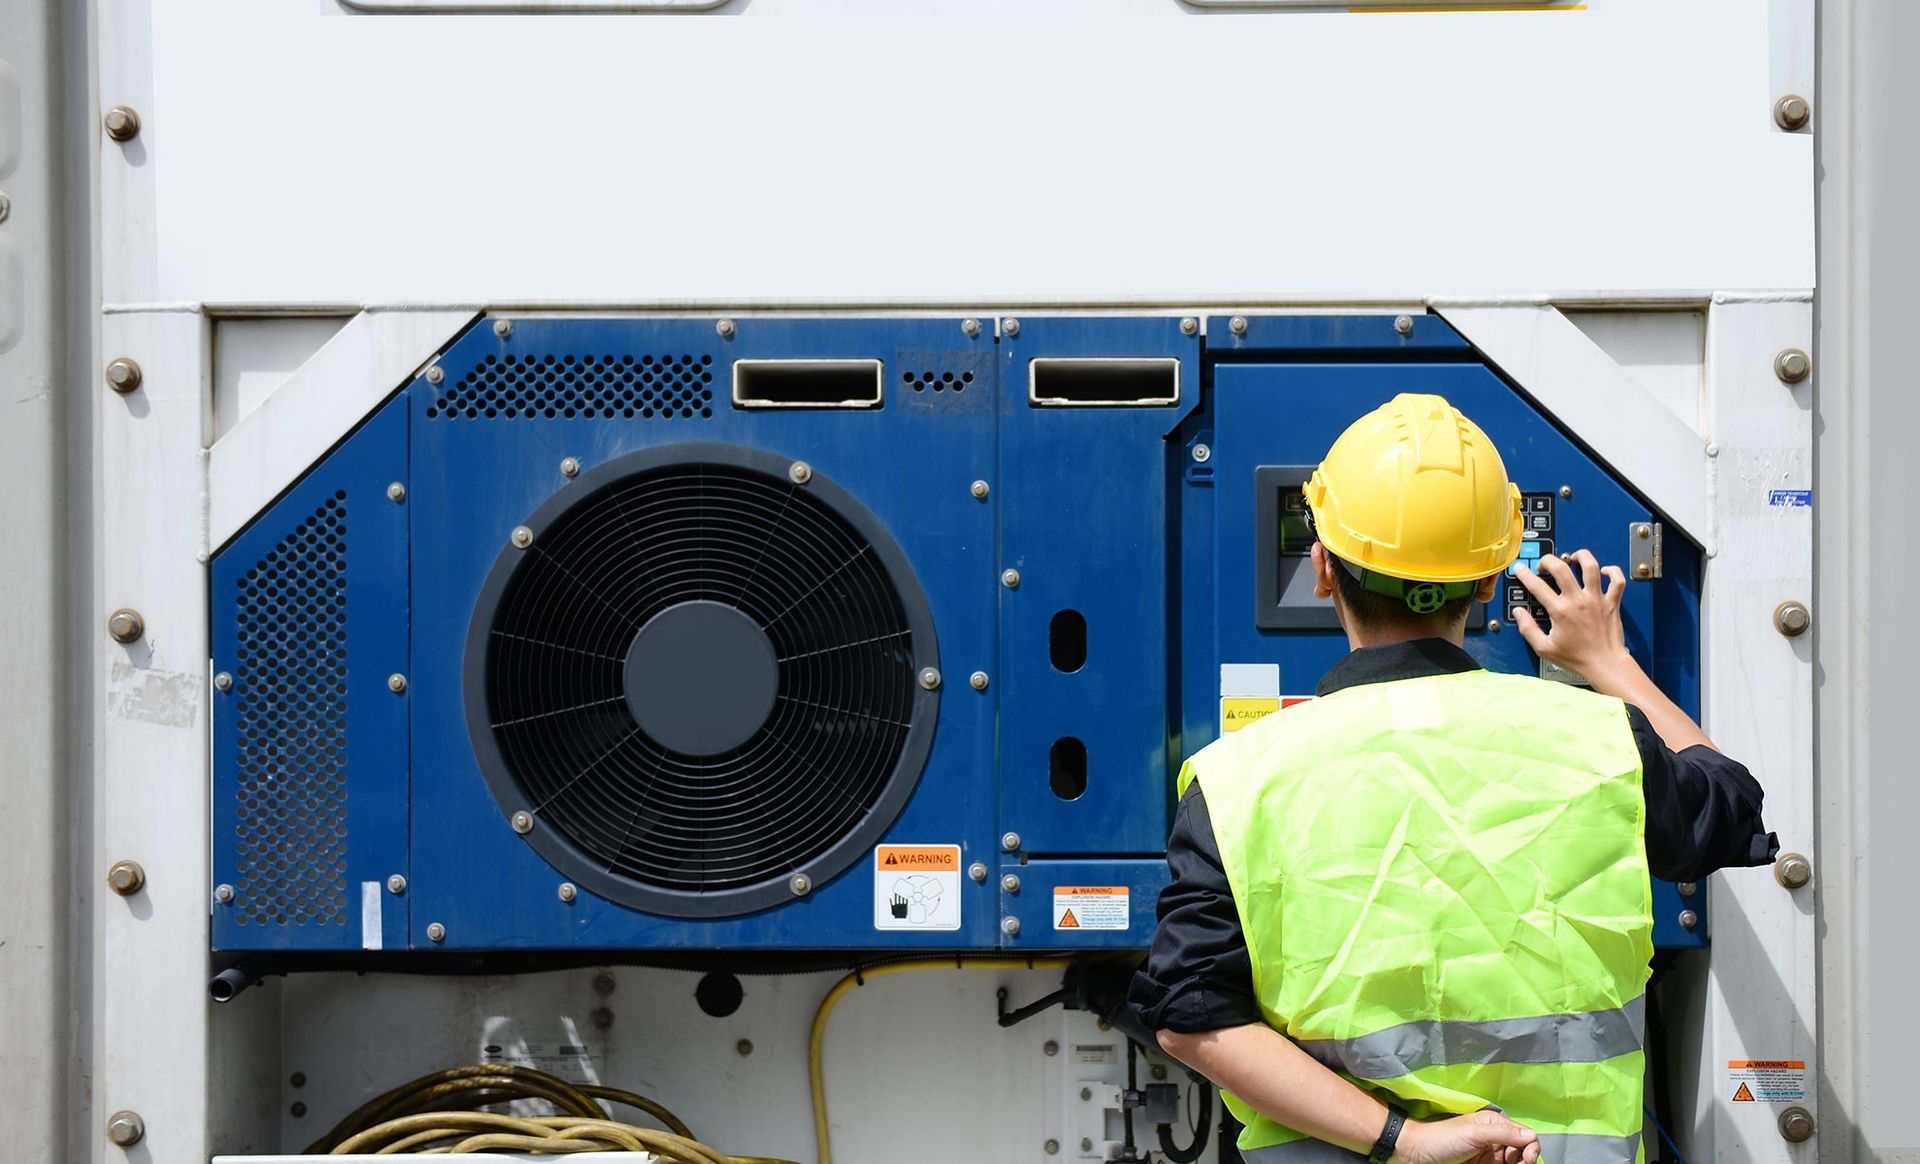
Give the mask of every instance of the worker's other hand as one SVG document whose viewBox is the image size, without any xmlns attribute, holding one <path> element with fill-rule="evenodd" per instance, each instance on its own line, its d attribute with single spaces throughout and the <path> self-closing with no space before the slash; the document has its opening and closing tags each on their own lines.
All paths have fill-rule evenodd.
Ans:
<svg viewBox="0 0 1920 1164">
<path fill-rule="evenodd" d="M 1532 1164 L 1541 1157 L 1538 1134 L 1491 1109 L 1478 1112 L 1437 1121 L 1409 1121 L 1402 1129 L 1393 1158 L 1406 1164 Z"/>
<path fill-rule="evenodd" d="M 1552 622 L 1551 631 L 1543 630 L 1526 608 L 1516 608 L 1512 615 L 1519 633 L 1540 658 L 1577 673 L 1598 685 L 1598 677 L 1631 659 L 1625 647 L 1620 608 L 1627 582 L 1619 566 L 1601 567 L 1592 552 L 1582 549 L 1569 556 L 1581 571 L 1578 579 L 1566 559 L 1550 554 L 1540 559 L 1541 571 L 1553 580 L 1554 586 L 1523 564 L 1514 574 L 1545 609 Z"/>
</svg>

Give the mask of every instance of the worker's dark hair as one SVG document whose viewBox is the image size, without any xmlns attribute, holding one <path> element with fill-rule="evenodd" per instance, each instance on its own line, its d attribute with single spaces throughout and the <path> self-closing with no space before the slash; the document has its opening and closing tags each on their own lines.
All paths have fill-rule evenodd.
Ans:
<svg viewBox="0 0 1920 1164">
<path fill-rule="evenodd" d="M 1430 614 L 1419 614 L 1409 609 L 1402 599 L 1368 591 L 1353 573 L 1334 560 L 1332 572 L 1342 603 L 1349 615 L 1359 625 L 1370 628 L 1386 626 L 1413 626 L 1430 628 L 1439 634 L 1465 618 L 1475 600 L 1472 594 L 1448 600 Z"/>
</svg>

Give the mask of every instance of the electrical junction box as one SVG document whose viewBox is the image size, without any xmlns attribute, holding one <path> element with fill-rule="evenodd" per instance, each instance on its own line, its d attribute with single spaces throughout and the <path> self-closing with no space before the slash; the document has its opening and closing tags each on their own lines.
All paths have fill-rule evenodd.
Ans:
<svg viewBox="0 0 1920 1164">
<path fill-rule="evenodd" d="M 1586 546 L 1613 562 L 1660 516 L 1437 317 L 1375 316 L 1137 317 L 694 319 L 531 316 L 482 317 L 212 558 L 214 948 L 224 952 L 603 950 L 1064 950 L 1144 947 L 1151 937 L 1176 770 L 1184 756 L 1311 690 L 1348 647 L 1327 606 L 1301 587 L 1300 479 L 1350 421 L 1400 391 L 1444 394 L 1487 430 L 1528 498 L 1530 548 Z M 1666 535 L 1659 576 L 1629 588 L 1624 613 L 1630 650 L 1683 708 L 1698 710 L 1700 554 L 1683 536 Z M 1475 610 L 1467 646 L 1490 669 L 1537 673 L 1502 590 L 1491 609 Z M 1655 913 L 1663 946 L 1702 944 L 1704 902 L 1662 885 Z"/>
</svg>

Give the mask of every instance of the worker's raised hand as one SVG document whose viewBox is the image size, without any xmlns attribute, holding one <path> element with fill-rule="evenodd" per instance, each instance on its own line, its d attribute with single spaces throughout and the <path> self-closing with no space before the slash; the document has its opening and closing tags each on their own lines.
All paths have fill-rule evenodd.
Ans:
<svg viewBox="0 0 1920 1164">
<path fill-rule="evenodd" d="M 1545 608 L 1552 622 L 1552 631 L 1543 630 L 1526 609 L 1517 607 L 1513 614 L 1517 629 L 1529 646 L 1543 659 L 1580 674 L 1599 687 L 1599 677 L 1630 658 L 1625 647 L 1620 608 L 1627 582 L 1624 574 L 1618 566 L 1601 567 L 1594 555 L 1583 548 L 1568 557 L 1581 569 L 1577 579 L 1567 560 L 1551 554 L 1540 559 L 1540 571 L 1552 579 L 1553 585 L 1524 565 L 1517 568 L 1514 575 Z"/>
<path fill-rule="evenodd" d="M 1538 1134 L 1491 1109 L 1438 1121 L 1409 1121 L 1402 1129 L 1393 1158 L 1410 1164 L 1532 1164 L 1540 1158 Z"/>
</svg>

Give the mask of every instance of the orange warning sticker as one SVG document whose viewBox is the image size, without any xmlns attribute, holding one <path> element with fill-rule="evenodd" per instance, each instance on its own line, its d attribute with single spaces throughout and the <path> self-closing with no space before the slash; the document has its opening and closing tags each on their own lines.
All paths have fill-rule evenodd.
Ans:
<svg viewBox="0 0 1920 1164">
<path fill-rule="evenodd" d="M 1080 925 L 1071 907 L 1064 910 L 1055 928 L 1063 929 L 1080 928 Z"/>
<path fill-rule="evenodd" d="M 873 868 L 874 928 L 882 931 L 905 930 L 956 930 L 961 927 L 962 895 L 960 870 L 961 848 L 957 845 L 908 845 L 888 844 L 875 847 Z"/>
<path fill-rule="evenodd" d="M 1053 889 L 1052 908 L 1054 930 L 1126 930 L 1131 927 L 1129 887 L 1124 886 L 1058 886 Z"/>
<path fill-rule="evenodd" d="M 875 855 L 876 868 L 924 871 L 959 872 L 960 851 L 957 845 L 881 845 L 876 848 Z"/>
<path fill-rule="evenodd" d="M 1772 1059 L 1728 1060 L 1727 1089 L 1723 1094 L 1731 1095 L 1731 1102 L 1803 1102 L 1807 1095 L 1806 1081 L 1807 1065 L 1804 1060 Z"/>
<path fill-rule="evenodd" d="M 1754 1102 L 1754 1096 L 1747 1083 L 1741 1082 L 1738 1087 L 1732 1098 L 1736 1102 Z"/>
</svg>

